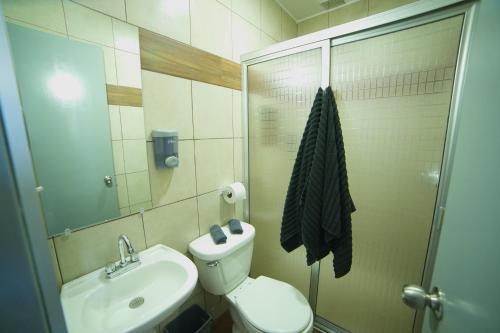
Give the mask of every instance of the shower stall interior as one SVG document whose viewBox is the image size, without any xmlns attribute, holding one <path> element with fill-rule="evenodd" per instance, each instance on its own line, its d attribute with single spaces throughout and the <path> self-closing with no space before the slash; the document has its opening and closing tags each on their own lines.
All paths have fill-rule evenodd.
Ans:
<svg viewBox="0 0 500 333">
<path fill-rule="evenodd" d="M 420 1 L 389 12 L 298 38 L 244 56 L 242 64 L 243 77 L 244 143 L 245 178 L 249 191 L 249 200 L 245 211 L 246 217 L 257 229 L 252 276 L 266 275 L 292 284 L 308 297 L 316 317 L 316 325 L 326 331 L 339 332 L 419 332 L 423 314 L 406 307 L 401 300 L 401 287 L 407 283 L 422 284 L 428 288 L 442 212 L 439 205 L 445 198 L 454 138 L 454 126 L 458 116 L 455 103 L 460 90 L 468 33 L 472 18 L 473 3 L 456 1 Z M 350 188 L 357 210 L 353 215 L 353 264 L 351 272 L 343 278 L 334 280 L 331 255 L 310 267 L 305 264 L 305 252 L 302 248 L 288 254 L 280 247 L 279 236 L 284 200 L 292 168 L 311 105 L 317 89 L 329 85 L 334 91 L 342 124 Z"/>
</svg>

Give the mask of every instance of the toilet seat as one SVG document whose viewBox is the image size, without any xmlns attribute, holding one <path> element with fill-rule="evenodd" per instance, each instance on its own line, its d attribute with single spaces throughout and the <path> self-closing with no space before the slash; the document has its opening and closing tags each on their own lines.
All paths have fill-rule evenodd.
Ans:
<svg viewBox="0 0 500 333">
<path fill-rule="evenodd" d="M 264 276 L 260 276 L 240 290 L 234 297 L 234 302 L 244 320 L 258 331 L 278 333 L 295 333 L 302 332 L 311 324 L 312 312 L 308 303 L 304 296 L 296 289 L 289 284 L 269 278 Z"/>
</svg>

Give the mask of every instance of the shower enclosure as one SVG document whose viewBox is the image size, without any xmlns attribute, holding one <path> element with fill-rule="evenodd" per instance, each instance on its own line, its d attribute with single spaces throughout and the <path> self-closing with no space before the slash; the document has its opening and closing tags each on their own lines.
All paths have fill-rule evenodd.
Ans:
<svg viewBox="0 0 500 333">
<path fill-rule="evenodd" d="M 266 275 L 292 284 L 308 297 L 316 317 L 315 326 L 331 332 L 419 332 L 423 316 L 401 303 L 401 290 L 404 284 L 413 283 L 429 288 L 430 279 L 443 210 L 454 140 L 454 126 L 458 116 L 455 105 L 460 89 L 473 4 L 456 1 L 420 1 L 389 12 L 298 38 L 243 56 L 243 100 L 245 141 L 245 176 L 250 195 L 244 215 L 257 229 L 252 276 Z M 280 246 L 279 237 L 284 201 L 292 168 L 311 105 L 317 89 L 333 86 L 342 124 L 351 194 L 358 210 L 353 215 L 353 264 L 350 274 L 334 280 L 331 255 L 310 267 L 306 266 L 304 248 L 287 254 Z"/>
</svg>

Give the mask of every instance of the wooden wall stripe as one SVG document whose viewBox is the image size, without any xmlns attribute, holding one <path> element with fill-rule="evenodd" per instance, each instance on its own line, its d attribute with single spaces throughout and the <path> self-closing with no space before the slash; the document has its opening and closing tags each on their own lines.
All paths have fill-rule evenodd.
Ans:
<svg viewBox="0 0 500 333">
<path fill-rule="evenodd" d="M 113 105 L 132 106 L 139 107 L 143 107 L 142 96 L 142 90 L 137 88 L 107 84 L 106 86 L 107 94 L 108 104 Z"/>
<path fill-rule="evenodd" d="M 139 29 L 141 64 L 142 69 L 207 83 L 226 87 L 234 89 L 241 90 L 241 66 L 234 62 L 164 36 L 141 28 Z"/>
</svg>

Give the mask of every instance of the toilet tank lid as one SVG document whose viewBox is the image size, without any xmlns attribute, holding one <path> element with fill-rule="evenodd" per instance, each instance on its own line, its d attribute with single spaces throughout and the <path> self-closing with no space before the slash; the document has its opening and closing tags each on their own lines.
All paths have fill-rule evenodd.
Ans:
<svg viewBox="0 0 500 333">
<path fill-rule="evenodd" d="M 215 244 L 209 232 L 208 233 L 196 239 L 189 244 L 189 250 L 192 255 L 200 259 L 208 261 L 218 260 L 239 249 L 253 240 L 255 235 L 255 228 L 251 225 L 241 221 L 243 232 L 242 234 L 231 234 L 229 230 L 228 226 L 223 226 L 222 229 L 227 238 L 226 243 L 222 244 Z"/>
</svg>

